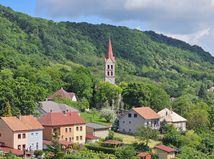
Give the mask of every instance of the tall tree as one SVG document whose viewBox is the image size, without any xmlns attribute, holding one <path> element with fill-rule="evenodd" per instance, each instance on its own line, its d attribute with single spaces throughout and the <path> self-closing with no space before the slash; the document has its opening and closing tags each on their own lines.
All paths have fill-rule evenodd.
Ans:
<svg viewBox="0 0 214 159">
<path fill-rule="evenodd" d="M 9 117 L 12 116 L 12 110 L 11 106 L 9 102 L 6 102 L 3 112 L 3 116 L 5 117 Z"/>
</svg>

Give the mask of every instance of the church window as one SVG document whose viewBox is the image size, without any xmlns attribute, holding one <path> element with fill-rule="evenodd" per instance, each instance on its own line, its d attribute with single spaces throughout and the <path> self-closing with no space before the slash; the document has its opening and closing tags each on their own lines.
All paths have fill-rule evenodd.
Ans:
<svg viewBox="0 0 214 159">
<path fill-rule="evenodd" d="M 109 70 L 107 73 L 108 77 L 109 75 Z"/>
<path fill-rule="evenodd" d="M 113 71 L 111 71 L 111 76 L 113 76 Z"/>
<path fill-rule="evenodd" d="M 110 69 L 110 67 L 111 66 L 107 65 L 107 68 Z"/>
<path fill-rule="evenodd" d="M 111 69 L 113 69 L 113 65 L 111 65 Z"/>
</svg>

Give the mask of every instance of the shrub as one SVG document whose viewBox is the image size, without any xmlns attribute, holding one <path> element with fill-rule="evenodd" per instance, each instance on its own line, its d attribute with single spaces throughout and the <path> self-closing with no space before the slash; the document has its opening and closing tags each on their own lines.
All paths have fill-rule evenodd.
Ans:
<svg viewBox="0 0 214 159">
<path fill-rule="evenodd" d="M 87 149 L 88 148 L 90 150 L 92 150 L 96 152 L 101 152 L 111 154 L 115 154 L 116 149 L 114 148 L 105 147 L 94 145 L 85 145 Z"/>
<path fill-rule="evenodd" d="M 108 122 L 114 122 L 115 118 L 116 120 L 116 115 L 114 111 L 115 110 L 112 110 L 108 108 L 103 108 L 101 111 L 101 118 L 103 118 Z"/>
</svg>

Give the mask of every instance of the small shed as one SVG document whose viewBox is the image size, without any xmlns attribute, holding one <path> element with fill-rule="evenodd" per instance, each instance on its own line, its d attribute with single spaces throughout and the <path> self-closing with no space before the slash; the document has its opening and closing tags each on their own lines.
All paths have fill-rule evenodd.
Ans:
<svg viewBox="0 0 214 159">
<path fill-rule="evenodd" d="M 91 134 L 86 134 L 86 142 L 89 143 L 93 143 L 97 142 L 100 138 Z"/>
<path fill-rule="evenodd" d="M 91 134 L 92 135 L 100 138 L 104 138 L 108 136 L 110 127 L 95 123 L 87 123 L 86 126 L 86 132 L 87 134 Z"/>
<path fill-rule="evenodd" d="M 174 159 L 175 157 L 176 150 L 173 148 L 163 145 L 158 145 L 154 147 L 156 148 L 155 149 L 159 159 Z"/>
<path fill-rule="evenodd" d="M 152 159 L 152 158 L 151 154 L 150 154 L 146 152 L 141 152 L 136 156 L 140 158 L 138 159 Z"/>
</svg>

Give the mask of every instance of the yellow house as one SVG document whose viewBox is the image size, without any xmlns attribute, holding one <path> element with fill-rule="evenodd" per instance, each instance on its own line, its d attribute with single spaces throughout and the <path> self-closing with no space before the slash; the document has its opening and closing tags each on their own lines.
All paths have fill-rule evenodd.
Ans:
<svg viewBox="0 0 214 159">
<path fill-rule="evenodd" d="M 155 146 L 155 148 L 156 154 L 157 154 L 159 159 L 174 159 L 175 158 L 175 154 L 176 150 L 170 147 L 163 145 L 157 145 L 159 146 Z"/>
<path fill-rule="evenodd" d="M 83 144 L 85 143 L 86 135 L 86 127 L 84 119 L 80 117 L 78 113 L 74 112 L 63 113 L 61 112 L 50 112 L 50 113 L 43 115 L 40 119 L 39 117 L 39 121 L 43 126 L 45 128 L 43 132 L 43 139 L 51 141 L 53 136 L 54 132 L 58 132 L 60 142 L 61 141 L 66 141 L 72 143 L 78 143 Z"/>
</svg>

